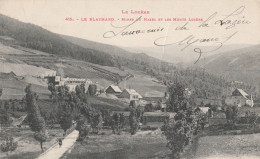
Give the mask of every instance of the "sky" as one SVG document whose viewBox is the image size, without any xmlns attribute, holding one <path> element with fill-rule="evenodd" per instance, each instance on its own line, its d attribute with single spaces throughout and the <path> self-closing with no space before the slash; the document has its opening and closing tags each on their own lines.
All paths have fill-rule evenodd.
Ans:
<svg viewBox="0 0 260 159">
<path fill-rule="evenodd" d="M 186 42 L 191 42 L 198 39 L 193 45 L 210 45 L 216 42 L 222 42 L 228 44 L 260 44 L 260 1 L 256 0 L 159 0 L 93 0 L 24 0 L 0 0 L 0 13 L 27 23 L 31 23 L 55 33 L 67 35 L 113 45 L 132 47 L 155 47 L 155 45 L 164 45 L 174 43 L 179 43 L 186 39 Z M 230 23 L 241 20 L 248 24 L 237 24 L 232 27 L 227 24 L 221 25 L 213 23 L 219 20 L 223 20 L 222 22 Z M 89 21 L 89 18 L 113 18 L 116 20 L 111 23 L 110 21 Z M 134 20 L 141 17 L 141 21 L 134 22 L 128 21 L 123 22 L 121 18 L 133 18 Z M 131 10 L 136 11 L 149 11 L 151 14 L 130 14 Z M 168 18 L 186 18 L 186 21 L 164 21 Z M 144 18 L 154 18 L 156 22 L 144 21 Z M 188 21 L 191 18 L 203 19 L 203 21 Z M 208 27 L 198 27 L 204 23 L 208 23 Z M 109 32 L 105 36 L 113 36 L 109 38 L 103 38 L 105 32 Z M 81 21 L 81 18 L 87 18 L 88 21 Z M 189 41 L 186 38 L 191 36 L 194 37 Z M 71 18 L 75 21 L 69 21 L 65 18 Z M 214 17 L 208 21 L 206 21 L 210 16 Z M 126 35 L 134 31 L 134 35 Z M 186 31 L 182 26 L 186 24 Z M 204 42 L 197 42 L 205 38 Z M 122 9 L 124 13 L 128 10 L 128 14 L 123 14 Z M 135 33 L 139 30 L 144 33 Z M 158 21 L 160 17 L 162 21 Z M 228 37 L 234 34 L 231 38 Z M 118 34 L 115 36 L 111 35 Z"/>
</svg>

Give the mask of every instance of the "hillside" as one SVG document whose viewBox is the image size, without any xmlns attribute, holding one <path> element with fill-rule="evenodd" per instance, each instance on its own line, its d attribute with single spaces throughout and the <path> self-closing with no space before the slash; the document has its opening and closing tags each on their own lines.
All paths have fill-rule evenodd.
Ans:
<svg viewBox="0 0 260 159">
<path fill-rule="evenodd" d="M 235 79 L 236 81 L 240 81 L 252 84 L 257 84 L 259 89 L 260 81 L 260 45 L 256 45 L 254 46 L 245 48 L 214 55 L 204 59 L 204 60 L 199 61 L 198 65 L 205 68 L 206 70 L 215 74 L 223 76 L 230 79 Z"/>
<path fill-rule="evenodd" d="M 47 83 L 42 79 L 42 75 L 48 74 L 56 72 L 63 77 L 80 78 L 86 78 L 91 80 L 98 85 L 98 89 L 102 89 L 108 87 L 110 84 L 119 82 L 126 79 L 133 78 L 137 79 L 140 77 L 135 72 L 125 68 L 120 69 L 116 67 L 106 66 L 99 65 L 84 61 L 77 60 L 70 58 L 53 55 L 48 53 L 15 45 L 9 46 L 4 43 L 0 43 L 0 65 L 2 66 L 0 69 L 0 88 L 3 88 L 3 94 L 0 99 L 21 99 L 24 95 L 24 89 L 29 83 L 33 84 L 33 90 L 38 93 L 40 98 L 49 98 L 50 93 L 47 88 Z M 155 83 L 146 72 L 141 72 L 143 77 L 142 82 L 150 85 L 148 87 L 139 83 L 137 91 L 143 90 L 139 92 L 144 96 L 152 95 L 148 92 L 156 92 L 162 94 L 166 90 L 164 85 Z M 143 66 L 137 64 L 133 62 L 127 62 L 131 65 L 136 69 Z M 153 85 L 159 85 L 161 89 L 157 90 L 158 87 L 153 87 Z M 5 40 L 8 39 L 6 35 Z M 132 83 L 130 80 L 129 84 Z M 10 73 L 13 72 L 14 74 Z"/>
<path fill-rule="evenodd" d="M 43 81 L 39 79 L 35 78 L 33 79 L 38 80 L 39 83 L 29 81 L 29 83 L 26 79 L 26 78 L 19 76 L 17 76 L 13 73 L 4 73 L 0 72 L 0 88 L 4 89 L 3 90 L 0 99 L 22 99 L 25 95 L 25 91 L 24 91 L 27 85 L 30 83 L 32 86 L 33 91 L 37 93 L 38 94 L 40 99 L 48 99 L 50 94 L 49 90 L 47 89 L 47 85 L 45 82 L 43 85 Z M 42 83 L 39 82 L 41 81 Z"/>
<path fill-rule="evenodd" d="M 208 50 L 213 49 L 211 46 L 191 46 L 182 51 L 181 52 L 182 46 L 176 45 L 168 45 L 170 46 L 158 47 L 160 46 L 148 47 L 134 47 L 136 48 L 130 47 L 123 47 L 123 49 L 128 51 L 131 52 L 140 53 L 144 52 L 148 55 L 155 58 L 172 63 L 177 64 L 182 63 L 186 64 L 187 63 L 193 63 L 197 60 L 198 56 L 198 54 L 194 52 L 194 48 L 198 47 L 202 49 Z M 240 49 L 243 48 L 251 46 L 252 45 L 246 44 L 234 44 L 232 45 L 225 45 L 221 47 L 222 48 L 218 50 L 207 54 L 203 54 L 202 58 L 207 57 L 232 50 Z"/>
<path fill-rule="evenodd" d="M 19 21 L 0 14 L 0 36 L 1 36 L 0 40 L 6 44 L 11 45 L 19 45 L 24 47 L 33 49 L 45 52 L 52 54 L 57 55 L 79 59 L 93 63 L 97 64 L 110 66 L 114 66 L 114 62 L 113 57 L 101 51 L 99 51 L 88 48 L 84 48 L 69 42 L 65 40 L 59 36 L 53 33 L 38 26 L 28 23 L 24 23 Z"/>
<path fill-rule="evenodd" d="M 159 69 L 168 65 L 173 65 L 169 63 L 150 56 L 145 52 L 139 53 L 141 52 L 135 52 L 137 53 L 127 51 L 119 47 L 111 45 L 95 42 L 89 40 L 68 36 L 64 35 L 60 35 L 62 38 L 72 43 L 80 46 L 84 48 L 88 48 L 100 51 L 104 51 L 110 55 L 114 57 L 115 63 L 120 66 L 125 66 L 131 69 L 138 70 L 140 70 L 141 67 L 142 69 L 144 65 L 148 67 L 155 68 Z"/>
<path fill-rule="evenodd" d="M 47 88 L 47 83 L 42 77 L 47 74 L 55 74 L 55 72 L 63 77 L 83 78 L 87 78 L 98 84 L 99 88 L 103 88 L 121 79 L 123 79 L 129 76 L 128 72 L 123 71 L 115 67 L 103 66 L 83 61 L 75 60 L 70 58 L 66 58 L 53 55 L 36 50 L 26 48 L 15 45 L 11 46 L 7 46 L 1 42 L 0 45 L 0 86 L 3 90 L 3 94 L 0 99 L 21 99 L 25 94 L 24 89 L 30 82 L 34 91 L 38 94 L 40 98 L 48 99 L 50 94 L 49 90 Z"/>
<path fill-rule="evenodd" d="M 108 45 L 77 38 L 55 34 L 32 24 L 28 24 L 0 15 L 1 24 L 0 25 L 0 64 L 5 66 L 0 72 L 7 73 L 12 71 L 18 76 L 22 76 L 25 83 L 32 83 L 38 86 L 44 87 L 38 77 L 47 72 L 54 71 L 63 77 L 87 78 L 98 84 L 98 88 L 105 88 L 113 83 L 120 83 L 121 88 L 134 88 L 144 97 L 151 97 L 162 96 L 168 84 L 177 79 L 183 82 L 200 98 L 218 98 L 219 101 L 225 95 L 229 95 L 234 87 L 239 87 L 245 89 L 248 93 L 255 92 L 255 88 L 248 85 L 232 85 L 230 80 L 239 79 L 236 77 L 228 78 L 218 75 L 228 68 L 224 68 L 225 57 L 211 56 L 217 59 L 220 58 L 218 63 L 212 62 L 213 58 L 207 62 L 208 66 L 205 70 L 194 66 L 188 67 L 177 66 L 171 63 L 165 62 L 149 56 L 145 53 L 131 53 L 115 46 Z M 248 61 L 251 65 L 246 68 L 254 69 L 258 65 Z M 240 63 L 247 63 L 242 58 Z M 4 83 L 1 88 L 8 88 Z M 257 61 L 256 52 L 253 56 Z M 16 92 L 23 92 L 23 88 Z M 212 76 L 211 72 L 218 74 Z M 247 59 L 249 57 L 243 57 L 241 52 L 242 57 Z M 234 57 L 230 55 L 231 60 Z M 234 64 L 239 61 L 233 61 Z M 203 64 L 201 59 L 200 64 Z M 253 51 L 251 49 L 246 51 Z"/>
<path fill-rule="evenodd" d="M 27 50 L 30 49 L 36 50 L 54 55 L 72 58 L 77 60 L 81 60 L 92 63 L 105 66 L 115 66 L 121 68 L 121 66 L 125 66 L 131 69 L 139 70 L 143 68 L 144 66 L 147 67 L 160 69 L 162 67 L 169 65 L 169 64 L 160 60 L 143 53 L 134 54 L 117 47 L 100 43 L 90 41 L 73 37 L 66 36 L 62 35 L 58 35 L 40 27 L 33 24 L 28 23 L 24 23 L 12 18 L 0 14 L 0 42 L 7 46 L 11 46 L 2 52 L 10 52 L 15 53 L 12 48 L 22 49 L 19 47 L 27 48 Z"/>
</svg>

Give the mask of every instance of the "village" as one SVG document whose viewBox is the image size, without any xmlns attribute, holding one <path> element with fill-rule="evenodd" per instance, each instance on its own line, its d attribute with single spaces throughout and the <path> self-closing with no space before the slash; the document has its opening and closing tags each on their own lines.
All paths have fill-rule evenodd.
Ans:
<svg viewBox="0 0 260 159">
<path fill-rule="evenodd" d="M 192 6 L 187 3 L 179 3 L 175 5 L 151 2 L 139 6 L 142 8 L 132 8 L 137 4 L 106 3 L 102 1 L 82 3 L 37 2 L 32 4 L 35 9 L 31 9 L 31 4 L 10 3 L 6 1 L 0 10 L 0 158 L 5 159 L 142 159 L 211 159 L 218 158 L 229 159 L 260 158 L 260 94 L 259 57 L 260 45 L 256 37 L 257 33 L 254 22 L 247 25 L 235 25 L 234 21 L 226 25 L 200 30 L 206 25 L 200 15 L 211 15 L 212 9 L 205 5 Z M 256 11 L 259 5 L 233 6 L 222 2 L 215 5 L 215 12 L 212 17 L 218 18 L 241 14 L 253 17 L 252 22 L 258 19 L 250 11 Z M 183 21 L 196 24 L 189 30 L 185 30 L 185 26 L 176 28 L 180 34 L 172 37 L 169 32 L 177 26 L 182 26 Z M 129 17 L 130 13 L 133 15 L 154 13 L 149 17 Z M 54 17 L 43 20 L 46 15 L 55 15 Z M 231 28 L 230 32 L 222 32 L 226 28 Z M 158 17 L 156 10 L 161 7 Z M 119 18 L 115 13 L 123 13 Z M 208 50 L 211 54 L 201 54 Z M 176 43 L 176 39 L 185 39 Z M 75 5 L 77 10 L 70 9 Z M 74 17 L 84 17 L 81 20 Z M 195 14 L 197 10 L 201 14 Z M 162 23 L 157 25 L 157 21 Z"/>
<path fill-rule="evenodd" d="M 121 89 L 117 84 L 112 84 L 105 88 L 100 87 L 96 87 L 95 95 L 115 100 L 119 100 L 124 102 L 131 106 L 141 106 L 145 111 L 143 115 L 143 121 L 142 126 L 147 128 L 147 127 L 155 129 L 160 128 L 164 124 L 165 120 L 169 120 L 174 118 L 174 113 L 167 112 L 166 109 L 167 103 L 169 99 L 169 94 L 166 90 L 164 96 L 160 97 L 142 97 L 136 90 L 129 88 Z M 254 102 L 251 96 L 247 94 L 244 90 L 237 88 L 230 95 L 226 97 L 224 101 L 224 105 L 218 100 L 202 99 L 198 99 L 196 106 L 191 106 L 193 110 L 194 110 L 207 116 L 207 126 L 214 125 L 223 124 L 227 123 L 225 112 L 228 107 L 236 106 L 238 108 L 249 110 L 254 107 Z M 63 78 L 60 76 L 56 76 L 56 73 L 46 74 L 42 76 L 48 84 L 54 85 L 55 87 L 62 86 L 66 86 L 70 92 L 75 92 L 76 86 L 84 85 L 87 94 L 88 87 L 92 84 L 97 85 L 99 83 L 95 83 L 88 79 L 80 78 L 68 78 L 70 77 Z M 110 115 L 112 116 L 114 112 L 115 113 L 123 113 L 126 119 L 125 125 L 129 125 L 129 121 L 128 121 L 130 113 L 129 111 L 112 111 Z M 185 88 L 185 93 L 188 97 L 192 95 L 193 91 L 189 88 Z M 246 111 L 239 112 L 239 117 L 242 118 L 246 116 Z"/>
<path fill-rule="evenodd" d="M 127 75 L 127 80 L 121 81 L 125 84 L 116 83 L 110 84 L 105 87 L 94 81 L 87 78 L 77 78 L 63 77 L 53 70 L 46 70 L 41 73 L 32 74 L 32 77 L 45 82 L 52 95 L 53 88 L 59 95 L 61 88 L 66 88 L 68 92 L 72 95 L 79 91 L 79 88 L 85 91 L 82 94 L 92 101 L 94 99 L 91 105 L 96 103 L 98 100 L 107 101 L 121 105 L 122 109 L 108 110 L 111 108 L 107 108 L 101 103 L 94 107 L 102 112 L 102 123 L 99 127 L 101 132 L 110 134 L 111 128 L 111 122 L 118 122 L 118 124 L 123 126 L 116 127 L 112 125 L 112 132 L 115 134 L 121 134 L 126 135 L 132 128 L 132 118 L 131 116 L 133 108 L 142 112 L 138 120 L 138 124 L 136 132 L 130 132 L 133 134 L 144 134 L 155 132 L 160 134 L 165 126 L 165 124 L 175 119 L 178 113 L 169 111 L 170 99 L 174 97 L 174 92 L 170 92 L 166 89 L 162 96 L 143 96 L 134 89 L 130 87 L 126 87 L 128 80 L 134 77 L 133 75 Z M 195 113 L 192 115 L 196 118 L 202 118 L 203 129 L 211 130 L 221 126 L 229 125 L 232 120 L 229 114 L 229 110 L 236 108 L 237 112 L 236 116 L 236 121 L 237 125 L 242 124 L 248 124 L 249 116 L 253 113 L 259 113 L 259 109 L 254 107 L 253 97 L 240 88 L 234 88 L 232 92 L 222 100 L 216 99 L 197 98 L 193 103 L 194 104 L 188 102 L 187 109 Z M 8 127 L 12 129 L 23 129 L 27 130 L 29 127 L 26 114 L 16 119 L 14 117 Z M 67 131 L 67 135 L 73 135 L 75 140 L 69 142 L 72 147 L 74 142 L 79 137 L 74 125 Z M 2 74 L 6 76 L 6 79 L 24 80 L 24 76 L 18 76 L 13 72 Z M 194 89 L 185 87 L 183 90 L 183 94 L 185 98 L 190 99 L 194 93 Z M 47 151 L 41 154 L 39 158 L 50 155 L 53 151 L 57 151 L 56 148 L 50 147 Z M 229 133 L 245 133 L 245 132 L 249 133 L 251 130 L 229 130 Z M 63 155 L 72 155 L 75 153 L 67 154 L 64 149 Z M 67 142 L 66 137 L 63 139 L 65 144 Z M 58 142 L 52 141 L 52 145 Z M 156 136 L 157 140 L 162 137 Z M 121 116 L 123 121 L 114 121 L 116 120 L 121 120 Z M 52 96 L 50 101 L 54 101 Z M 76 121 L 71 121 L 76 125 Z M 56 122 L 56 127 L 59 127 Z M 103 112 L 109 112 L 107 113 L 103 114 Z M 3 124 L 2 127 L 6 127 Z M 51 128 L 49 131 L 52 132 Z M 97 108 L 102 105 L 102 107 Z"/>
</svg>

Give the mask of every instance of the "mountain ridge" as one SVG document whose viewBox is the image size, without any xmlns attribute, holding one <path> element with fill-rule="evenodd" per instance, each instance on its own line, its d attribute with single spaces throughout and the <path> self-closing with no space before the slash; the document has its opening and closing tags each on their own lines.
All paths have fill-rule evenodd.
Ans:
<svg viewBox="0 0 260 159">
<path fill-rule="evenodd" d="M 228 77 L 232 79 L 236 79 L 240 81 L 257 84 L 259 87 L 260 85 L 260 62 L 259 64 L 260 58 L 260 44 L 256 45 L 240 49 L 225 52 L 208 57 L 198 62 L 198 67 L 202 67 L 211 72 L 215 74 L 221 75 Z"/>
</svg>

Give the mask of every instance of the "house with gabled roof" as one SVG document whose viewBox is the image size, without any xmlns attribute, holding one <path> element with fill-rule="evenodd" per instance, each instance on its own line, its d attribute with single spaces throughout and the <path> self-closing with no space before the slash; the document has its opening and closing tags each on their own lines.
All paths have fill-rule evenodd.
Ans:
<svg viewBox="0 0 260 159">
<path fill-rule="evenodd" d="M 254 103 L 253 102 L 252 96 L 250 97 L 244 90 L 240 89 L 239 90 L 238 88 L 233 91 L 231 96 L 228 96 L 225 100 L 225 104 L 229 106 L 239 106 L 237 107 L 248 106 L 253 107 Z"/>
<path fill-rule="evenodd" d="M 196 112 L 204 114 L 208 114 L 210 108 L 208 107 L 198 107 L 195 109 L 195 113 Z"/>
<path fill-rule="evenodd" d="M 111 85 L 110 86 L 106 88 L 105 92 L 109 94 L 118 95 L 119 95 L 123 92 L 122 91 L 119 87 L 120 86 L 114 85 L 113 84 Z"/>
<path fill-rule="evenodd" d="M 124 89 L 120 96 L 122 98 L 126 98 L 130 100 L 130 101 L 134 100 L 138 100 L 142 99 L 142 96 L 133 89 Z"/>
</svg>

